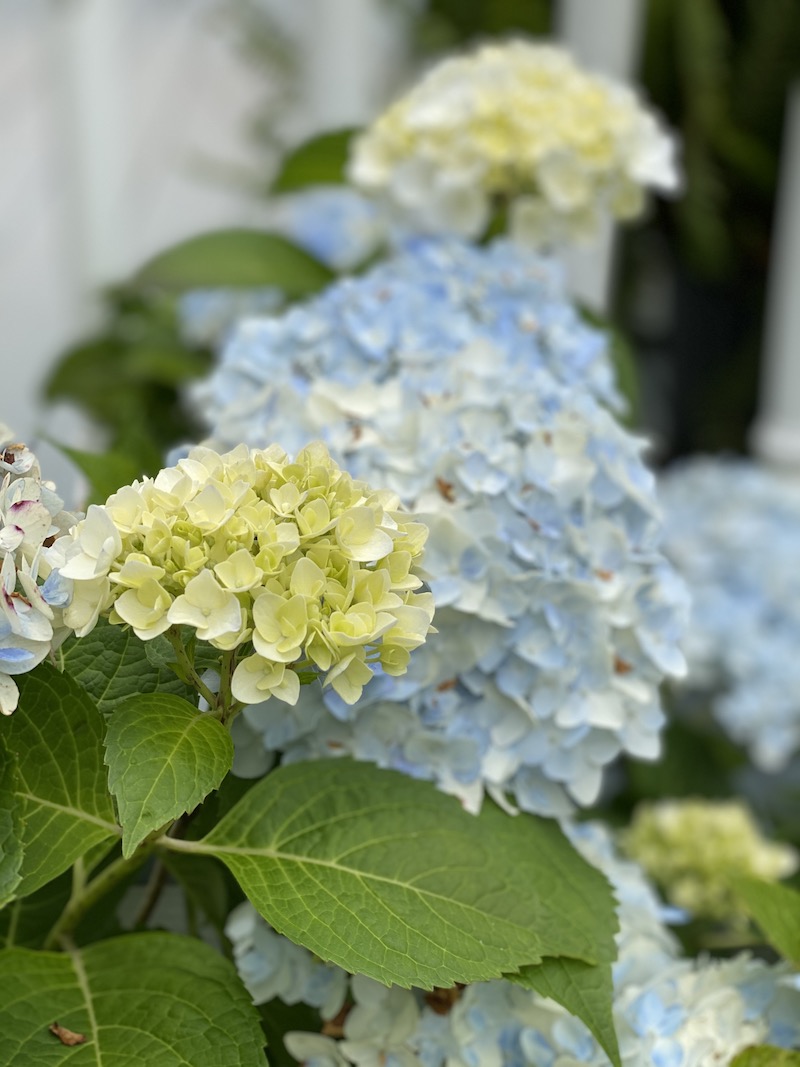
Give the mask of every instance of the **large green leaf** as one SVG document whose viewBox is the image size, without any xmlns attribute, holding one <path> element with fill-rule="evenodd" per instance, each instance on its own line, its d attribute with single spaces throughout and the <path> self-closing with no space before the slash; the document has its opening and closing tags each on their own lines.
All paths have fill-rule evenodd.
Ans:
<svg viewBox="0 0 800 1067">
<path fill-rule="evenodd" d="M 271 193 L 285 193 L 322 184 L 342 184 L 345 180 L 345 170 L 349 155 L 350 143 L 357 129 L 350 127 L 321 134 L 303 143 L 284 158 L 280 169 L 271 186 Z"/>
<path fill-rule="evenodd" d="M 137 277 L 138 283 L 175 290 L 216 287 L 245 288 L 276 286 L 292 298 L 310 295 L 331 282 L 334 276 L 330 270 L 286 239 L 274 233 L 244 230 L 226 230 L 209 233 L 187 240 L 161 254 L 144 266 Z"/>
<path fill-rule="evenodd" d="M 613 984 L 610 964 L 591 965 L 579 960 L 565 958 L 544 959 L 540 965 L 524 967 L 519 973 L 507 976 L 514 982 L 556 1001 L 584 1022 L 615 1066 L 620 1067 L 620 1056 L 613 1018 Z"/>
<path fill-rule="evenodd" d="M 24 897 L 57 876 L 91 848 L 119 834 L 112 803 L 108 793 L 102 755 L 102 716 L 84 690 L 75 681 L 44 663 L 19 680 L 20 698 L 18 710 L 3 726 L 8 748 L 17 755 L 18 771 L 15 792 L 24 827 L 22 838 L 24 853 L 21 881 L 15 895 Z"/>
<path fill-rule="evenodd" d="M 9 750 L 2 734 L 0 734 L 0 908 L 13 898 L 22 877 L 21 871 L 23 860 L 23 853 L 21 811 L 16 799 L 19 781 L 16 757 Z"/>
<path fill-rule="evenodd" d="M 118 705 L 110 719 L 106 736 L 106 762 L 109 768 L 109 788 L 116 799 L 120 822 L 123 830 L 122 851 L 127 859 L 150 833 L 181 815 L 193 810 L 210 792 L 218 787 L 232 766 L 233 744 L 229 733 L 219 721 L 178 697 L 156 693 L 132 697 Z"/>
<path fill-rule="evenodd" d="M 754 1046 L 743 1051 L 731 1061 L 731 1067 L 800 1067 L 800 1052 L 796 1052 L 771 1046 Z"/>
<path fill-rule="evenodd" d="M 756 879 L 742 877 L 735 880 L 735 890 L 742 898 L 749 912 L 761 928 L 772 946 L 795 965 L 800 967 L 800 893 L 785 886 Z"/>
<path fill-rule="evenodd" d="M 100 620 L 94 630 L 84 638 L 71 640 L 65 644 L 63 654 L 64 668 L 92 697 L 102 712 L 107 713 L 113 710 L 123 701 L 136 694 L 156 692 L 188 697 L 193 693 L 170 669 L 163 665 L 174 653 L 166 640 L 159 638 L 146 643 L 138 639 L 129 627 L 116 625 Z M 165 655 L 163 662 L 148 653 L 153 645 L 164 649 Z"/>
<path fill-rule="evenodd" d="M 343 759 L 282 766 L 252 788 L 201 842 L 165 841 L 172 848 L 215 855 L 227 865 L 253 903 L 276 930 L 350 971 L 363 973 L 387 983 L 428 988 L 489 979 L 550 956 L 569 955 L 594 963 L 613 959 L 616 920 L 607 881 L 577 854 L 554 822 L 530 816 L 510 818 L 488 803 L 480 817 L 468 816 L 453 797 L 398 773 Z"/>
<path fill-rule="evenodd" d="M 266 1063 L 258 1014 L 230 964 L 202 942 L 169 934 L 151 933 L 117 938 L 61 955 L 14 948 L 0 952 L 0 1067 L 57 1067 L 61 1065 L 103 1067 L 263 1067 Z M 84 1041 L 68 1046 L 51 1029 L 56 1024 Z"/>
</svg>

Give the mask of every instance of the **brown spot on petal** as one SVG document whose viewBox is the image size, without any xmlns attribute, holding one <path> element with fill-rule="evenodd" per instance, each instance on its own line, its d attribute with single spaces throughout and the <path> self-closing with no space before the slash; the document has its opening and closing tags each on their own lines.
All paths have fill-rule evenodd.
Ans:
<svg viewBox="0 0 800 1067">
<path fill-rule="evenodd" d="M 597 577 L 603 581 L 609 581 L 614 577 L 613 572 L 603 569 L 595 569 L 594 573 Z"/>
<path fill-rule="evenodd" d="M 436 686 L 437 691 L 442 692 L 450 690 L 456 687 L 458 683 L 456 678 L 452 678 L 444 681 L 440 683 Z"/>
<path fill-rule="evenodd" d="M 621 675 L 629 674 L 633 669 L 632 665 L 618 656 L 614 656 L 614 672 Z"/>
<path fill-rule="evenodd" d="M 442 497 L 449 503 L 455 502 L 454 484 L 440 477 L 436 477 L 436 486 Z"/>
<path fill-rule="evenodd" d="M 55 535 L 45 538 L 41 545 L 45 548 L 49 548 L 54 544 L 56 539 Z"/>
<path fill-rule="evenodd" d="M 58 1038 L 63 1045 L 71 1047 L 85 1043 L 86 1039 L 84 1034 L 72 1031 L 62 1026 L 58 1022 L 54 1022 L 48 1028 L 51 1033 Z"/>
<path fill-rule="evenodd" d="M 436 1015 L 448 1015 L 461 996 L 463 986 L 456 986 L 451 988 L 442 988 L 436 987 L 431 991 L 425 994 L 424 998 L 426 1003 Z"/>
</svg>

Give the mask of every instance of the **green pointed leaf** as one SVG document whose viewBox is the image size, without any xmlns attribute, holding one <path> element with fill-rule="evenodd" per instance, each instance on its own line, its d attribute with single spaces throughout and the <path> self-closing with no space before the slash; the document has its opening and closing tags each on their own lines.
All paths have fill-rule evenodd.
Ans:
<svg viewBox="0 0 800 1067">
<path fill-rule="evenodd" d="M 331 282 L 335 276 L 330 270 L 286 239 L 274 233 L 243 230 L 226 230 L 205 234 L 186 241 L 162 253 L 143 267 L 136 280 L 141 284 L 182 291 L 191 289 L 215 287 L 248 288 L 276 286 L 292 298 L 310 295 Z"/>
<path fill-rule="evenodd" d="M 193 691 L 164 664 L 170 659 L 174 659 L 174 652 L 165 638 L 143 643 L 127 626 L 113 625 L 102 619 L 86 638 L 68 640 L 63 649 L 64 670 L 88 692 L 102 712 L 107 713 L 115 709 L 120 703 L 136 694 L 155 692 L 190 698 Z M 150 654 L 152 646 L 163 651 L 165 657 L 160 661 Z"/>
<path fill-rule="evenodd" d="M 345 171 L 350 149 L 350 143 L 357 129 L 350 127 L 321 134 L 303 143 L 284 158 L 280 169 L 271 186 L 271 192 L 275 194 L 291 192 L 311 186 L 341 184 L 346 181 Z"/>
<path fill-rule="evenodd" d="M 745 877 L 736 879 L 734 887 L 744 902 L 749 912 L 763 931 L 771 945 L 787 959 L 800 967 L 800 893 L 783 885 Z"/>
<path fill-rule="evenodd" d="M 15 948 L 0 952 L 0 1067 L 79 1065 L 124 1067 L 147 1064 L 159 1067 L 265 1067 L 264 1042 L 257 1014 L 232 965 L 200 941 L 169 934 L 154 933 L 120 937 L 61 955 Z M 55 1024 L 85 1039 L 71 1048 L 49 1029 Z"/>
<path fill-rule="evenodd" d="M 233 744 L 229 733 L 215 717 L 202 713 L 182 698 L 159 694 L 146 694 L 128 699 L 119 705 L 110 719 L 106 737 L 106 760 L 109 770 L 109 787 L 115 798 L 123 831 L 122 850 L 126 859 L 149 834 L 181 815 L 193 810 L 210 792 L 218 787 L 232 766 Z"/>
<path fill-rule="evenodd" d="M 615 1067 L 622 1067 L 613 1018 L 613 984 L 610 964 L 591 965 L 579 960 L 564 958 L 544 959 L 540 965 L 524 967 L 518 974 L 507 975 L 510 980 L 560 1004 L 571 1014 L 582 1020 L 597 1040 Z"/>
<path fill-rule="evenodd" d="M 777 1047 L 764 1045 L 752 1047 L 743 1051 L 731 1061 L 731 1067 L 800 1067 L 800 1052 L 795 1052 Z"/>
<path fill-rule="evenodd" d="M 0 734 L 0 908 L 13 898 L 22 878 L 21 871 L 24 851 L 22 841 L 23 827 L 21 821 L 21 811 L 16 799 L 19 783 L 17 763 L 15 756 L 9 750 L 2 734 Z"/>
<path fill-rule="evenodd" d="M 103 718 L 84 690 L 74 681 L 45 663 L 19 679 L 20 698 L 18 710 L 2 725 L 6 743 L 19 762 L 15 794 L 24 827 L 22 838 L 24 853 L 21 882 L 16 889 L 16 896 L 26 896 L 53 879 L 89 850 L 119 834 L 112 803 L 108 793 L 102 757 Z"/>
<path fill-rule="evenodd" d="M 256 908 L 274 928 L 327 960 L 387 983 L 428 988 L 489 979 L 549 956 L 568 955 L 594 962 L 613 960 L 616 921 L 607 881 L 578 855 L 553 821 L 524 815 L 512 819 L 488 802 L 479 818 L 465 813 L 457 801 L 428 784 L 367 764 L 341 760 L 281 766 L 252 788 L 201 842 L 171 841 L 170 848 L 214 854 L 226 864 Z"/>
</svg>

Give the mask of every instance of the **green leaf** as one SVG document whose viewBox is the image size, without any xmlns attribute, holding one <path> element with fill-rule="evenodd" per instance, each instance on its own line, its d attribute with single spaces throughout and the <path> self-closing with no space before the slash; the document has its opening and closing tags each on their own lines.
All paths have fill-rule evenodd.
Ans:
<svg viewBox="0 0 800 1067">
<path fill-rule="evenodd" d="M 226 230 L 213 232 L 190 239 L 162 253 L 143 267 L 136 279 L 140 284 L 177 290 L 212 287 L 238 287 L 251 288 L 276 285 L 292 299 L 312 294 L 331 282 L 335 276 L 330 270 L 286 239 L 274 233 L 243 230 Z"/>
<path fill-rule="evenodd" d="M 743 877 L 735 879 L 734 888 L 743 900 L 748 910 L 762 930 L 773 947 L 796 966 L 800 966 L 800 893 L 785 886 L 756 879 Z"/>
<path fill-rule="evenodd" d="M 613 1018 L 613 984 L 610 964 L 590 965 L 579 960 L 564 958 L 544 959 L 540 965 L 524 967 L 519 973 L 508 975 L 510 980 L 557 1002 L 573 1015 L 581 1019 L 595 1037 L 615 1067 L 622 1067 Z"/>
<path fill-rule="evenodd" d="M 109 787 L 116 800 L 123 833 L 122 846 L 123 856 L 128 858 L 149 834 L 181 815 L 193 810 L 213 790 L 217 788 L 232 766 L 233 744 L 229 733 L 217 718 L 201 712 L 183 699 L 158 693 L 131 697 L 117 707 L 109 723 L 106 738 L 106 760 L 109 770 Z"/>
<path fill-rule="evenodd" d="M 200 941 L 169 934 L 149 933 L 116 938 L 61 955 L 16 948 L 0 951 L 0 1067 L 79 1065 L 116 1065 L 150 1064 L 165 1067 L 265 1067 L 264 1042 L 257 1014 L 232 965 Z M 69 1047 L 49 1030 L 54 1023 L 85 1038 L 83 1043 Z"/>
<path fill-rule="evenodd" d="M 192 696 L 192 690 L 177 678 L 171 670 L 162 664 L 175 655 L 167 640 L 158 638 L 150 642 L 141 642 L 127 626 L 113 625 L 101 619 L 95 628 L 85 637 L 68 641 L 63 647 L 64 668 L 92 697 L 102 712 L 107 714 L 132 695 L 155 691 L 187 698 Z M 151 646 L 164 652 L 163 661 L 150 654 Z"/>
<path fill-rule="evenodd" d="M 21 871 L 24 851 L 22 841 L 23 827 L 21 821 L 21 811 L 16 799 L 19 783 L 17 760 L 8 747 L 2 734 L 0 734 L 0 908 L 13 898 L 22 878 Z"/>
<path fill-rule="evenodd" d="M 72 461 L 89 480 L 91 491 L 88 503 L 103 503 L 121 487 L 129 484 L 141 476 L 143 472 L 136 461 L 127 455 L 111 451 L 99 454 L 71 448 L 51 442 Z"/>
<path fill-rule="evenodd" d="M 45 663 L 19 679 L 20 699 L 18 709 L 3 726 L 8 748 L 17 755 L 18 779 L 15 792 L 24 828 L 22 836 L 24 851 L 21 880 L 15 895 L 26 896 L 53 879 L 91 848 L 119 834 L 112 803 L 108 793 L 102 757 L 102 717 L 86 693 L 75 681 Z"/>
<path fill-rule="evenodd" d="M 271 193 L 276 194 L 291 192 L 311 186 L 341 184 L 346 181 L 345 170 L 349 155 L 351 139 L 358 132 L 355 126 L 325 133 L 306 141 L 287 155 L 283 160 L 279 171 L 271 186 Z"/>
<path fill-rule="evenodd" d="M 800 1053 L 772 1046 L 761 1045 L 748 1048 L 735 1057 L 731 1062 L 731 1067 L 800 1067 Z"/>
<path fill-rule="evenodd" d="M 371 765 L 342 760 L 281 766 L 252 788 L 201 842 L 169 841 L 170 848 L 214 854 L 227 865 L 257 909 L 277 931 L 352 972 L 363 973 L 386 983 L 429 988 L 490 979 L 550 956 L 568 955 L 594 962 L 613 960 L 616 923 L 608 882 L 578 855 L 553 821 L 523 815 L 512 819 L 488 802 L 479 818 L 467 815 L 456 801 L 431 785 Z"/>
</svg>

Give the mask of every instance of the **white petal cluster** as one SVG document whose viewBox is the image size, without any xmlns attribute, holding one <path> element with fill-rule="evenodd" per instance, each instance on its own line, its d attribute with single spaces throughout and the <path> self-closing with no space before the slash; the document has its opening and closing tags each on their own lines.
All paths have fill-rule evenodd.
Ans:
<svg viewBox="0 0 800 1067">
<path fill-rule="evenodd" d="M 642 212 L 647 188 L 672 193 L 678 186 L 674 142 L 655 115 L 645 107 L 629 87 L 582 70 L 566 51 L 550 45 L 517 40 L 484 46 L 473 54 L 448 59 L 435 67 L 354 141 L 348 175 L 357 188 L 388 203 L 399 218 L 417 232 L 448 233 L 475 239 L 484 232 L 496 207 L 508 209 L 512 235 L 539 245 L 592 236 L 603 217 L 633 218 Z"/>
<path fill-rule="evenodd" d="M 416 655 L 406 676 L 377 679 L 357 706 L 305 690 L 289 715 L 265 707 L 246 711 L 251 726 L 261 731 L 266 747 L 296 759 L 346 753 L 438 782 L 476 811 L 487 788 L 502 802 L 508 793 L 524 809 L 549 814 L 596 799 L 604 769 L 622 750 L 644 758 L 657 755 L 662 721 L 657 684 L 684 667 L 677 645 L 686 593 L 658 552 L 659 520 L 651 476 L 641 461 L 642 443 L 623 429 L 596 396 L 614 398 L 603 334 L 584 325 L 564 298 L 551 265 L 505 242 L 480 250 L 453 243 L 422 243 L 358 279 L 344 281 L 278 319 L 246 323 L 225 351 L 221 366 L 201 393 L 215 442 L 282 440 L 291 448 L 298 437 L 319 436 L 354 475 L 389 487 L 431 527 L 425 564 L 437 606 L 437 637 Z"/>
<path fill-rule="evenodd" d="M 344 1004 L 348 986 L 353 1007 L 345 1011 L 339 1040 L 317 1033 L 289 1032 L 285 1045 L 300 1062 L 318 1067 L 418 1067 L 580 1067 L 608 1067 L 608 1059 L 584 1025 L 556 1004 L 506 981 L 475 984 L 464 989 L 435 990 L 431 993 L 386 988 L 361 976 L 336 984 L 332 969 L 270 930 L 247 903 L 232 915 L 228 927 L 240 972 L 257 1003 L 277 995 L 291 1004 L 299 1000 L 316 1006 L 329 995 L 321 1017 L 328 1019 Z M 624 1067 L 725 1067 L 744 1047 L 762 1042 L 790 1048 L 800 1039 L 800 989 L 784 966 L 773 967 L 742 954 L 726 961 L 681 959 L 677 941 L 665 926 L 657 896 L 636 864 L 619 859 L 608 831 L 598 824 L 580 824 L 568 830 L 579 851 L 609 877 L 619 903 L 618 959 L 614 965 L 614 1016 Z M 258 980 L 264 971 L 284 977 L 262 988 Z M 294 964 L 297 954 L 304 956 L 305 964 Z M 335 988 L 335 996 L 319 992 Z"/>
<path fill-rule="evenodd" d="M 117 624 L 128 624 L 140 640 L 151 640 L 175 625 L 193 628 L 198 639 L 223 652 L 235 652 L 232 694 L 241 703 L 256 703 L 274 696 L 290 704 L 297 701 L 300 688 L 299 669 L 319 673 L 345 703 L 356 701 L 378 664 L 384 673 L 403 674 L 411 652 L 425 640 L 434 611 L 431 594 L 416 592 L 423 584 L 416 571 L 428 531 L 398 512 L 399 501 L 391 493 L 377 492 L 338 468 L 322 444 L 305 447 L 293 461 L 275 445 L 263 451 L 240 446 L 224 455 L 198 447 L 175 466 L 118 491 L 102 506 L 91 506 L 64 549 L 60 573 L 74 583 L 74 597 L 64 616 L 79 638 L 92 630 L 101 614 Z"/>
<path fill-rule="evenodd" d="M 76 519 L 65 511 L 52 483 L 43 480 L 37 458 L 25 445 L 15 442 L 8 428 L 0 423 L 0 713 L 10 715 L 17 706 L 18 692 L 14 677 L 28 672 L 36 666 L 68 636 L 69 631 L 62 618 L 62 610 L 71 597 L 71 583 L 53 572 L 51 558 L 58 550 L 55 543 L 65 535 Z"/>
<path fill-rule="evenodd" d="M 705 457 L 677 466 L 662 478 L 661 490 L 665 505 L 665 549 L 692 589 L 692 613 L 684 647 L 690 667 L 686 685 L 708 697 L 714 716 L 734 741 L 745 746 L 759 769 L 773 773 L 786 767 L 800 746 L 800 569 L 797 562 L 800 539 L 800 486 L 750 461 Z"/>
</svg>

